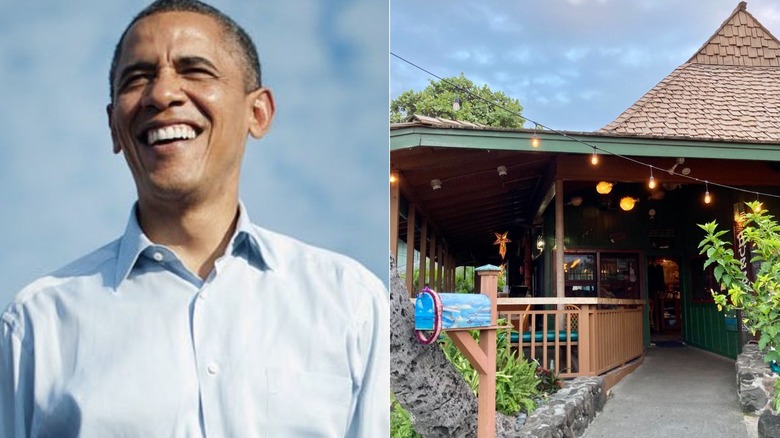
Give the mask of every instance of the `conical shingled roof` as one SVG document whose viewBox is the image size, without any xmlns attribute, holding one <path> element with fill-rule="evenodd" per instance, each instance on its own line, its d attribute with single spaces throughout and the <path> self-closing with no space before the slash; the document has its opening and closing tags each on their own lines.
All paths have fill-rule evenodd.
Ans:
<svg viewBox="0 0 780 438">
<path fill-rule="evenodd" d="M 722 141 L 757 142 L 780 142 L 780 42 L 747 11 L 745 2 L 740 2 L 734 11 L 715 33 L 687 62 L 676 69 L 611 123 L 599 131 L 630 136 L 648 136 Z"/>
</svg>

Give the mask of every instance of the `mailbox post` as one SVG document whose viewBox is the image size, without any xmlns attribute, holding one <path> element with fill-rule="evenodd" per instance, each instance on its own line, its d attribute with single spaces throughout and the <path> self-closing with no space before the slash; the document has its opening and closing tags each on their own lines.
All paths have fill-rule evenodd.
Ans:
<svg viewBox="0 0 780 438">
<path fill-rule="evenodd" d="M 456 329 L 446 330 L 453 342 L 469 361 L 479 375 L 478 400 L 478 438 L 495 438 L 495 416 L 496 368 L 497 342 L 497 292 L 498 277 L 502 269 L 493 265 L 486 265 L 475 269 L 480 277 L 480 290 L 491 299 L 491 319 L 490 326 L 477 328 L 480 332 L 479 345 L 470 335 L 468 329 Z"/>
</svg>

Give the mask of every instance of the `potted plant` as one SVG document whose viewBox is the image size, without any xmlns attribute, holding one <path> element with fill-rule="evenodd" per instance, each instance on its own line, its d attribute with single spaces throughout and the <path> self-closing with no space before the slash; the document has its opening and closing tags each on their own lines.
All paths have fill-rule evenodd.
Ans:
<svg viewBox="0 0 780 438">
<path fill-rule="evenodd" d="M 743 228 L 738 238 L 747 243 L 752 252 L 741 256 L 735 254 L 730 242 L 721 238 L 730 230 L 719 230 L 715 221 L 699 225 L 705 232 L 705 237 L 699 244 L 701 254 L 706 254 L 705 268 L 714 264 L 713 274 L 721 289 L 711 291 L 719 310 L 741 310 L 743 325 L 755 335 L 759 333 L 758 346 L 760 350 L 765 352 L 764 358 L 765 362 L 776 365 L 780 358 L 780 276 L 780 224 L 757 202 L 747 202 L 748 211 L 741 217 Z M 755 272 L 755 279 L 751 281 L 744 271 L 745 264 L 756 264 L 758 268 Z M 780 395 L 777 389 L 774 390 L 773 406 L 776 411 L 780 408 Z"/>
</svg>

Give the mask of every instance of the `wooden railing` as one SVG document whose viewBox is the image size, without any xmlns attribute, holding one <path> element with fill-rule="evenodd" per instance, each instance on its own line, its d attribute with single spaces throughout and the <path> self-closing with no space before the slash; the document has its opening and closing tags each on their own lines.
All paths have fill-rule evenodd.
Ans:
<svg viewBox="0 0 780 438">
<path fill-rule="evenodd" d="M 543 367 L 555 369 L 562 378 L 601 374 L 627 363 L 643 355 L 643 309 L 644 301 L 600 298 L 498 298 L 498 317 L 507 318 L 513 327 L 510 334 L 510 343 L 529 359 L 538 361 Z"/>
</svg>

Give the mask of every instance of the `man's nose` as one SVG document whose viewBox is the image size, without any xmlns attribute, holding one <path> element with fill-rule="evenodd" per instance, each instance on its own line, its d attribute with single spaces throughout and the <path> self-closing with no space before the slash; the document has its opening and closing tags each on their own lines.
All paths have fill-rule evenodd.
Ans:
<svg viewBox="0 0 780 438">
<path fill-rule="evenodd" d="M 186 99 L 186 95 L 183 91 L 181 77 L 172 69 L 163 67 L 145 89 L 142 104 L 144 106 L 152 106 L 158 109 L 162 109 L 181 104 Z"/>
</svg>

